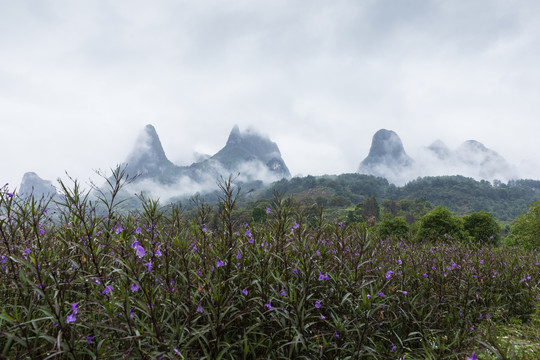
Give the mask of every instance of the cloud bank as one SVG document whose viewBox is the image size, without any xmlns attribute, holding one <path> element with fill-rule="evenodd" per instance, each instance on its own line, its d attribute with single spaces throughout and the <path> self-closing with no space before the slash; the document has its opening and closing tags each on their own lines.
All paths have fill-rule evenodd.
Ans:
<svg viewBox="0 0 540 360">
<path fill-rule="evenodd" d="M 212 155 L 226 139 L 231 125 L 251 126 L 268 135 L 277 143 L 292 174 L 315 175 L 353 172 L 369 150 L 371 136 L 382 127 L 396 130 L 410 149 L 425 146 L 432 139 L 440 138 L 453 149 L 464 139 L 476 139 L 519 166 L 519 174 L 540 179 L 540 168 L 537 163 L 540 103 L 540 44 L 539 1 L 525 0 L 517 4 L 500 0 L 458 1 L 291 1 L 279 0 L 268 2 L 236 1 L 90 1 L 54 0 L 31 1 L 0 0 L 0 48 L 0 116 L 2 123 L 2 178 L 13 185 L 20 183 L 23 173 L 33 171 L 46 180 L 64 176 L 64 170 L 81 180 L 93 176 L 93 169 L 110 168 L 125 159 L 139 128 L 150 122 L 160 129 L 163 144 L 172 162 L 188 166 L 194 160 L 193 151 Z"/>
</svg>

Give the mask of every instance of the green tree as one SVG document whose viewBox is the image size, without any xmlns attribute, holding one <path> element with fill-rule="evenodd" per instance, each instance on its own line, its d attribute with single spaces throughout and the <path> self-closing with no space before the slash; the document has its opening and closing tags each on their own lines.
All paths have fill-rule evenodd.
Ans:
<svg viewBox="0 0 540 360">
<path fill-rule="evenodd" d="M 442 206 L 439 206 L 434 209 L 425 215 L 419 220 L 418 229 L 415 239 L 418 241 L 424 241 L 429 240 L 433 241 L 451 239 L 462 239 L 465 237 L 462 220 L 458 217 L 452 214 L 449 210 Z"/>
<path fill-rule="evenodd" d="M 378 225 L 378 234 L 383 238 L 387 238 L 394 237 L 403 238 L 408 237 L 409 233 L 409 226 L 403 217 L 394 217 L 390 214 L 384 214 L 382 220 Z"/>
<path fill-rule="evenodd" d="M 339 195 L 331 198 L 330 199 L 328 202 L 328 206 L 331 207 L 346 207 L 351 205 L 351 204 L 350 200 L 343 196 Z"/>
<path fill-rule="evenodd" d="M 363 204 L 362 209 L 362 215 L 365 220 L 368 224 L 373 225 L 380 219 L 380 208 L 376 199 L 375 196 L 371 196 L 371 197 L 366 199 Z"/>
<path fill-rule="evenodd" d="M 252 221 L 258 223 L 265 223 L 267 220 L 267 216 L 266 209 L 264 209 L 260 207 L 256 207 L 254 208 L 253 208 L 251 216 Z"/>
<path fill-rule="evenodd" d="M 536 250 L 540 249 L 540 201 L 537 201 L 529 206 L 528 210 L 515 219 L 514 222 L 510 228 L 510 233 L 508 237 L 508 243 L 512 245 L 517 245 L 532 250 Z"/>
<path fill-rule="evenodd" d="M 489 212 L 481 211 L 479 212 L 475 212 L 469 215 L 463 216 L 463 223 L 464 229 L 468 234 L 471 241 L 479 243 L 485 243 L 493 245 L 497 244 L 500 240 L 501 227 Z"/>
</svg>

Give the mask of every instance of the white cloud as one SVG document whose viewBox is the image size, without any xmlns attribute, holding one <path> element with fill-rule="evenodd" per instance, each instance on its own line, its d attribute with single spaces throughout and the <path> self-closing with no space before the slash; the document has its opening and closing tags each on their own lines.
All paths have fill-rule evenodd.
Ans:
<svg viewBox="0 0 540 360">
<path fill-rule="evenodd" d="M 540 3 L 530 0 L 515 3 L 500 0 L 466 1 L 308 1 L 153 1 L 0 1 L 0 119 L 2 127 L 1 148 L 4 180 L 18 186 L 25 171 L 35 171 L 43 178 L 53 180 L 67 171 L 83 180 L 93 175 L 93 168 L 109 168 L 124 161 L 138 132 L 149 122 L 155 125 L 169 159 L 186 166 L 193 160 L 192 151 L 215 153 L 224 145 L 232 125 L 253 126 L 277 142 L 292 174 L 316 174 L 354 172 L 367 153 L 372 135 L 380 128 L 392 129 L 400 135 L 407 149 L 426 146 L 439 137 L 452 147 L 467 139 L 477 139 L 519 166 L 538 152 L 540 76 L 540 26 L 537 20 Z M 524 172 L 540 179 L 540 169 L 529 161 Z"/>
</svg>

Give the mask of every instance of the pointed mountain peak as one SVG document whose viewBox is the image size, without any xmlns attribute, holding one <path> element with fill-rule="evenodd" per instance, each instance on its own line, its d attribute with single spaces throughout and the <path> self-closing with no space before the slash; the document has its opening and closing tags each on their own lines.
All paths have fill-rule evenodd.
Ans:
<svg viewBox="0 0 540 360">
<path fill-rule="evenodd" d="M 242 140 L 242 135 L 240 132 L 238 125 L 235 125 L 231 131 L 229 137 L 227 141 L 227 145 L 232 144 L 230 145 L 240 143 Z"/>
<path fill-rule="evenodd" d="M 19 194 L 28 196 L 32 194 L 35 197 L 48 196 L 53 195 L 57 193 L 56 188 L 52 185 L 51 181 L 45 180 L 40 177 L 34 172 L 26 172 L 23 176 L 19 190 Z"/>
<path fill-rule="evenodd" d="M 390 162 L 409 163 L 411 160 L 405 152 L 401 139 L 395 132 L 391 130 L 381 129 L 374 134 L 368 156 L 363 162 L 369 163 L 382 161 Z"/>
<path fill-rule="evenodd" d="M 290 173 L 283 160 L 277 144 L 271 141 L 268 137 L 261 135 L 254 131 L 250 130 L 242 133 L 236 124 L 230 134 L 227 142 L 224 148 L 223 148 L 210 159 L 216 160 L 222 164 L 227 170 L 239 170 L 241 166 L 249 162 L 262 162 L 266 168 L 276 175 L 286 177 L 290 177 Z"/>
<path fill-rule="evenodd" d="M 383 177 L 394 183 L 398 182 L 402 172 L 413 165 L 413 160 L 406 153 L 400 138 L 394 131 L 382 129 L 374 134 L 368 156 L 362 161 L 358 169 L 358 173 L 373 175 Z"/>
<path fill-rule="evenodd" d="M 175 166 L 167 159 L 158 135 L 153 125 L 149 124 L 148 123 L 138 136 L 133 148 L 126 161 L 128 165 L 127 172 L 132 175 L 139 174 L 146 174 L 153 173 L 157 171 L 161 171 L 166 167 Z"/>
</svg>

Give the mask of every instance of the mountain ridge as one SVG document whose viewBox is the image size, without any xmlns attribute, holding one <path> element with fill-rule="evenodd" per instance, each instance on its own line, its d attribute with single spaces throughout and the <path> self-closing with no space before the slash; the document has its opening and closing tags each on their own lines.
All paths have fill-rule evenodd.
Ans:
<svg viewBox="0 0 540 360">
<path fill-rule="evenodd" d="M 509 180 L 517 178 L 515 171 L 509 163 L 498 153 L 488 148 L 480 142 L 475 140 L 466 140 L 457 149 L 451 149 L 439 139 L 430 145 L 421 149 L 416 158 L 411 158 L 405 151 L 402 141 L 394 131 L 381 129 L 373 137 L 368 156 L 361 162 L 357 172 L 363 174 L 378 176 L 382 177 L 395 184 L 402 185 L 419 177 L 432 176 L 459 175 L 467 176 L 480 180 Z"/>
</svg>

